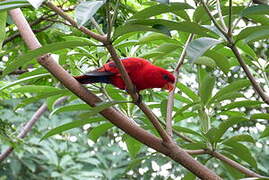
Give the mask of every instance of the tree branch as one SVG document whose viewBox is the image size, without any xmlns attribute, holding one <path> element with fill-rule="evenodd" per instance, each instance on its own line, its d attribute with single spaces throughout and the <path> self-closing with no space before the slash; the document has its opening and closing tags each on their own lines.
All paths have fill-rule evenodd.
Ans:
<svg viewBox="0 0 269 180">
<path fill-rule="evenodd" d="M 172 127 L 172 115 L 173 111 L 174 101 L 175 87 L 169 94 L 167 105 L 167 109 L 166 124 L 166 130 L 168 134 L 172 137 L 173 132 Z M 183 65 L 186 54 L 186 50 L 188 45 L 192 39 L 193 38 L 193 34 L 191 34 L 186 41 L 177 65 L 174 71 L 174 76 L 175 74 L 176 79 L 174 84 L 176 85 L 178 81 L 179 77 L 179 70 L 182 65 Z"/>
<path fill-rule="evenodd" d="M 45 102 L 44 104 L 40 106 L 40 107 L 34 114 L 30 120 L 24 125 L 19 134 L 17 137 L 17 138 L 22 139 L 29 133 L 34 125 L 47 110 L 47 106 Z M 7 158 L 14 149 L 13 147 L 9 147 L 1 154 L 0 155 L 0 162 Z M 55 104 L 60 104 L 66 100 L 67 98 L 68 97 L 64 97 L 57 100 Z"/>
<path fill-rule="evenodd" d="M 204 8 L 208 14 L 214 24 L 221 32 L 226 38 L 229 44 L 228 43 L 228 47 L 232 50 L 236 57 L 239 63 L 243 69 L 251 83 L 253 87 L 256 91 L 258 94 L 266 104 L 269 104 L 269 94 L 268 96 L 260 86 L 251 73 L 244 61 L 235 45 L 234 41 L 233 41 L 232 37 L 229 36 L 219 25 L 216 21 L 214 17 L 211 14 L 207 6 L 204 2 L 205 1 L 201 0 L 200 1 L 203 5 Z"/>
<path fill-rule="evenodd" d="M 118 111 L 113 108 L 108 108 L 99 113 L 111 122 L 133 137 L 139 141 L 152 148 L 170 157 L 181 164 L 186 168 L 202 179 L 214 180 L 222 179 L 214 173 L 209 169 L 194 159 L 187 153 L 183 149 L 179 148 L 176 144 L 172 142 L 164 145 L 164 142 L 160 139 L 154 136 L 138 126 L 124 115 Z M 62 84 L 88 104 L 92 106 L 101 101 L 98 97 L 85 88 L 70 75 L 60 66 L 56 63 L 54 59 L 49 55 L 45 55 L 39 58 L 38 57 L 38 62 L 43 66 L 50 72 L 59 80 L 63 83 Z M 31 30 L 20 9 L 12 9 L 10 13 L 22 36 L 27 36 L 30 38 L 23 37 L 29 47 L 39 48 L 40 44 L 36 38 Z M 27 26 L 29 28 L 21 28 Z"/>
<path fill-rule="evenodd" d="M 76 27 L 91 37 L 103 43 L 109 52 L 118 69 L 125 84 L 128 92 L 134 101 L 135 102 L 139 101 L 138 100 L 139 96 L 136 91 L 136 89 L 132 83 L 132 82 L 125 68 L 119 58 L 116 52 L 116 51 L 112 45 L 110 40 L 109 37 L 107 37 L 96 34 L 88 29 L 82 26 L 78 27 L 77 23 L 70 17 L 62 11 L 62 10 L 51 3 L 46 1 L 46 5 L 49 7 L 57 13 L 63 18 L 69 22 L 75 27 Z M 139 103 L 138 106 L 145 114 L 149 119 L 160 135 L 165 142 L 169 142 L 172 140 L 169 136 L 161 126 L 155 114 L 143 103 Z"/>
<path fill-rule="evenodd" d="M 229 21 L 228 28 L 228 36 L 231 37 L 232 37 L 232 0 L 229 0 L 229 16 L 228 16 L 229 18 L 228 23 Z"/>
</svg>

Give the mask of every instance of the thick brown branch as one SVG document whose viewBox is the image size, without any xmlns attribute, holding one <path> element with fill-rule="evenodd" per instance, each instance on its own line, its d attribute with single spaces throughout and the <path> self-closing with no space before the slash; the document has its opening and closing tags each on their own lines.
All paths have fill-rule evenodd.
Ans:
<svg viewBox="0 0 269 180">
<path fill-rule="evenodd" d="M 181 164 L 202 179 L 212 179 L 216 180 L 221 179 L 220 177 L 194 159 L 187 153 L 182 149 L 172 142 L 164 145 L 162 140 L 154 136 L 143 129 L 137 126 L 134 122 L 130 120 L 124 115 L 118 111 L 113 108 L 107 108 L 100 113 L 107 119 L 127 133 L 135 138 L 139 141 L 156 150 L 170 157 Z M 101 101 L 99 98 L 83 87 L 70 75 L 60 66 L 58 65 L 50 55 L 44 55 L 38 59 L 38 62 L 54 75 L 57 79 L 61 81 L 63 85 L 79 97 L 88 104 L 94 107 L 96 103 Z M 40 44 L 29 27 L 27 29 L 25 26 L 29 26 L 23 15 L 19 9 L 15 9 L 10 11 L 10 13 L 15 23 L 20 31 L 22 36 L 33 36 L 30 38 L 23 37 L 29 47 L 39 48 Z M 34 42 L 29 41 L 31 38 Z"/>
</svg>

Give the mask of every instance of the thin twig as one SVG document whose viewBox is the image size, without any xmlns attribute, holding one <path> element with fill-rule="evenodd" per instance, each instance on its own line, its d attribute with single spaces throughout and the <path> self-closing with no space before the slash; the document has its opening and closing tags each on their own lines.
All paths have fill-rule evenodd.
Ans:
<svg viewBox="0 0 269 180">
<path fill-rule="evenodd" d="M 266 177 L 256 173 L 246 168 L 240 164 L 235 161 L 234 161 L 218 152 L 212 151 L 208 151 L 208 155 L 209 154 L 222 161 L 233 167 L 249 177 L 255 177 L 262 178 L 266 178 Z"/>
<path fill-rule="evenodd" d="M 40 107 L 34 114 L 30 120 L 25 124 L 21 130 L 21 131 L 17 137 L 17 138 L 22 139 L 29 133 L 34 125 L 47 110 L 48 109 L 46 103 L 40 106 Z M 0 155 L 0 162 L 7 158 L 9 155 L 14 149 L 13 147 L 9 147 L 1 154 Z M 68 97 L 63 97 L 59 99 L 58 99 L 55 104 L 58 104 L 56 105 L 63 103 L 67 98 Z"/>
<path fill-rule="evenodd" d="M 169 94 L 167 105 L 167 109 L 166 124 L 166 130 L 168 134 L 172 137 L 173 133 L 172 126 L 172 115 L 173 111 L 174 101 L 175 87 Z M 186 50 L 188 45 L 192 39 L 193 38 L 193 34 L 191 34 L 186 41 L 177 65 L 174 71 L 174 76 L 175 74 L 176 79 L 174 84 L 176 85 L 178 81 L 179 71 L 180 67 L 183 65 L 186 54 Z"/>
<path fill-rule="evenodd" d="M 219 15 L 220 21 L 222 25 L 223 30 L 227 32 L 228 30 L 226 24 L 225 24 L 223 16 L 221 10 L 220 0 L 218 0 L 216 1 L 217 5 L 217 11 Z"/>
<path fill-rule="evenodd" d="M 205 3 L 204 0 L 200 0 L 200 1 L 202 4 L 205 10 L 216 27 L 228 40 L 227 34 L 223 28 L 218 24 L 216 20 L 211 13 L 208 7 Z"/>
<path fill-rule="evenodd" d="M 232 24 L 232 0 L 229 0 L 229 17 L 228 15 L 229 19 L 228 22 L 229 20 L 228 29 L 228 36 L 231 37 L 232 37 L 232 27 L 233 29 Z"/>
<path fill-rule="evenodd" d="M 102 35 L 106 35 L 105 34 L 102 29 L 99 25 L 94 18 L 93 16 L 91 19 L 90 17 L 90 19 L 92 23 L 95 27 L 98 32 Z"/>
</svg>

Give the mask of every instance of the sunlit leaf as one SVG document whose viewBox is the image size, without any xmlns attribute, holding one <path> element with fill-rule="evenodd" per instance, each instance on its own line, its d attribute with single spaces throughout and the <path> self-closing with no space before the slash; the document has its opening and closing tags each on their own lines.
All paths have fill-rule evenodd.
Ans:
<svg viewBox="0 0 269 180">
<path fill-rule="evenodd" d="M 46 45 L 40 48 L 33 50 L 29 51 L 29 52 L 23 55 L 19 56 L 9 63 L 7 65 L 3 73 L 3 76 L 17 69 L 17 68 L 30 61 L 34 58 L 42 55 L 62 49 L 69 48 L 73 48 L 79 46 L 88 46 L 92 45 L 92 44 L 86 41 L 67 41 L 63 42 L 58 42 Z"/>
<path fill-rule="evenodd" d="M 69 105 L 60 107 L 56 109 L 51 112 L 50 117 L 54 115 L 59 113 L 66 112 L 76 111 L 76 112 L 85 110 L 89 110 L 92 108 L 87 104 L 72 104 L 74 105 Z"/>
<path fill-rule="evenodd" d="M 0 49 L 1 51 L 3 41 L 4 41 L 6 35 L 6 31 L 5 30 L 6 26 L 7 12 L 5 11 L 0 11 Z"/>
<path fill-rule="evenodd" d="M 98 1 L 88 1 L 82 2 L 76 7 L 75 12 L 75 16 L 79 26 L 83 26 L 85 23 L 89 21 L 98 10 L 106 1 L 104 0 L 100 0 Z"/>
<path fill-rule="evenodd" d="M 171 12 L 177 14 L 179 10 L 180 11 L 186 9 L 192 9 L 193 7 L 186 3 L 170 3 L 168 4 L 162 4 L 154 5 L 144 9 L 143 10 L 138 12 L 133 16 L 129 19 L 145 19 L 154 16 L 164 13 Z"/>
<path fill-rule="evenodd" d="M 104 123 L 96 127 L 91 130 L 90 130 L 89 134 L 89 138 L 95 142 L 97 142 L 98 138 L 107 132 L 107 130 L 113 127 L 113 124 L 109 123 Z"/>
<path fill-rule="evenodd" d="M 269 14 L 269 6 L 267 5 L 254 5 L 245 9 L 241 12 L 241 16 L 257 15 L 262 14 L 262 15 L 265 14 Z"/>
<path fill-rule="evenodd" d="M 259 138 L 263 138 L 269 136 L 269 126 L 267 126 L 265 130 L 261 133 Z"/>
<path fill-rule="evenodd" d="M 88 119 L 79 120 L 64 124 L 53 129 L 52 129 L 43 136 L 40 140 L 41 141 L 48 138 L 49 137 L 53 136 L 54 135 L 59 134 L 65 131 L 75 128 L 80 127 L 86 124 L 93 122 L 101 121 L 104 118 L 99 117 L 98 118 L 94 118 Z"/>
<path fill-rule="evenodd" d="M 127 135 L 126 136 L 125 143 L 126 143 L 128 151 L 130 155 L 133 159 L 136 157 L 140 150 L 142 146 L 142 144 L 140 142 L 133 138 Z"/>
<path fill-rule="evenodd" d="M 199 57 L 203 55 L 206 51 L 212 47 L 213 47 L 218 44 L 222 43 L 222 41 L 215 39 L 207 37 L 201 37 L 203 38 L 199 38 L 192 41 L 188 44 L 187 51 L 186 51 L 189 58 L 193 61 L 197 59 Z"/>
</svg>

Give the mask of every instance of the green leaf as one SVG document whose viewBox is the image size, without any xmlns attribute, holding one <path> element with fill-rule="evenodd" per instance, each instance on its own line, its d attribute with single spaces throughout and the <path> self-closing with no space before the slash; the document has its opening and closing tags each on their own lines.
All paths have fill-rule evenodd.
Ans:
<svg viewBox="0 0 269 180">
<path fill-rule="evenodd" d="M 259 138 L 263 138 L 269 136 L 269 126 L 267 126 L 265 130 L 261 133 Z"/>
<path fill-rule="evenodd" d="M 184 106 L 177 110 L 176 114 L 173 116 L 175 117 L 179 115 L 182 115 L 182 113 L 191 107 L 195 106 L 196 105 L 200 103 L 198 102 L 194 102 L 189 104 L 188 104 Z"/>
<path fill-rule="evenodd" d="M 246 100 L 241 101 L 233 102 L 231 103 L 221 107 L 221 109 L 223 109 L 227 110 L 241 107 L 256 107 L 262 104 L 262 102 L 258 101 Z"/>
<path fill-rule="evenodd" d="M 91 108 L 92 109 L 88 109 L 91 111 L 85 113 L 82 115 L 83 117 L 96 115 L 97 114 L 105 109 L 117 104 L 124 103 L 129 103 L 129 101 L 113 101 L 109 102 L 104 102 L 96 104 L 96 106 Z"/>
<path fill-rule="evenodd" d="M 249 7 L 245 9 L 241 12 L 241 16 L 257 15 L 269 14 L 269 6 L 267 5 L 255 5 L 250 7 Z"/>
<path fill-rule="evenodd" d="M 228 73 L 230 68 L 230 64 L 228 60 L 225 56 L 220 53 L 217 52 L 213 50 L 208 50 L 210 51 L 207 51 L 204 55 L 213 59 L 218 67 L 226 74 Z"/>
<path fill-rule="evenodd" d="M 46 93 L 56 91 L 61 89 L 55 87 L 49 86 L 33 85 L 24 85 L 26 86 L 19 87 L 15 89 L 14 89 L 10 92 L 15 93 L 38 93 L 36 94 L 42 93 Z"/>
<path fill-rule="evenodd" d="M 242 41 L 238 41 L 240 42 L 237 42 L 237 47 L 238 47 L 249 56 L 250 56 L 255 59 L 257 59 L 257 56 L 254 50 L 246 43 Z"/>
<path fill-rule="evenodd" d="M 26 0 L 6 0 L 4 1 L 0 1 L 0 11 L 4 11 L 16 8 L 23 7 L 27 7 L 32 5 Z"/>
<path fill-rule="evenodd" d="M 206 111 L 202 109 L 198 111 L 199 113 L 198 112 L 200 122 L 200 126 L 201 130 L 204 134 L 208 132 L 210 128 L 211 122 L 210 123 L 210 118 L 206 112 L 204 112 Z"/>
<path fill-rule="evenodd" d="M 52 111 L 49 116 L 51 117 L 56 114 L 64 112 L 78 111 L 89 110 L 92 108 L 87 104 L 72 104 L 74 105 L 69 105 L 61 107 L 58 108 Z"/>
<path fill-rule="evenodd" d="M 202 135 L 195 131 L 194 131 L 191 129 L 179 126 L 173 126 L 173 129 L 180 133 L 185 133 L 194 135 L 200 137 L 204 137 Z"/>
<path fill-rule="evenodd" d="M 4 40 L 6 35 L 6 31 L 5 30 L 6 26 L 7 12 L 5 11 L 0 11 L 0 51 L 2 48 L 2 44 Z"/>
<path fill-rule="evenodd" d="M 256 142 L 253 138 L 252 136 L 244 134 L 240 134 L 242 135 L 236 135 L 232 137 L 227 139 L 228 140 L 223 141 L 223 143 L 227 143 L 228 141 L 228 143 L 233 141 L 237 141 L 248 142 L 255 144 Z"/>
<path fill-rule="evenodd" d="M 82 26 L 90 20 L 93 16 L 100 8 L 106 2 L 105 0 L 103 1 L 89 1 L 81 2 L 75 9 L 75 17 L 79 26 Z"/>
<path fill-rule="evenodd" d="M 60 89 L 61 90 L 50 91 L 52 92 L 41 93 L 38 95 L 30 98 L 24 99 L 21 103 L 17 105 L 15 109 L 21 108 L 29 104 L 37 101 L 41 99 L 47 98 L 51 96 L 60 95 L 58 94 L 66 95 L 70 95 L 71 93 L 71 92 L 65 89 L 64 90 Z"/>
<path fill-rule="evenodd" d="M 221 89 L 214 95 L 210 101 L 212 101 L 216 99 L 220 99 L 221 98 L 225 95 L 232 92 L 236 92 L 243 88 L 250 86 L 251 82 L 250 84 L 249 80 L 243 79 L 239 79 L 241 80 L 237 80 L 233 82 Z"/>
<path fill-rule="evenodd" d="M 180 49 L 181 47 L 179 45 L 172 43 L 165 43 L 161 44 L 159 47 L 152 49 L 154 50 L 149 51 L 144 54 L 139 55 L 139 57 L 148 58 L 156 57 L 156 58 L 158 57 L 159 58 L 163 56 L 166 56 L 175 51 Z"/>
<path fill-rule="evenodd" d="M 216 64 L 214 60 L 211 58 L 204 56 L 202 56 L 193 61 L 194 64 L 203 65 L 213 68 L 216 68 Z"/>
<path fill-rule="evenodd" d="M 126 135 L 125 144 L 126 142 L 127 148 L 129 153 L 133 160 L 136 157 L 140 150 L 142 146 L 142 144 L 138 141 L 130 136 Z"/>
<path fill-rule="evenodd" d="M 81 41 L 72 41 L 58 42 L 50 44 L 48 44 L 40 48 L 33 50 L 32 50 L 25 54 L 19 56 L 12 61 L 8 63 L 3 73 L 3 76 L 15 70 L 24 64 L 30 61 L 34 58 L 45 54 L 48 53 L 63 49 L 68 48 L 73 48 L 79 46 L 87 46 L 92 45 L 92 44 L 84 40 L 79 40 Z"/>
<path fill-rule="evenodd" d="M 259 35 L 268 34 L 265 32 L 268 32 L 269 26 L 267 25 L 262 25 L 260 26 L 255 26 L 247 27 L 240 32 L 236 37 L 236 42 L 237 42 L 243 39 L 248 39 L 249 37 L 252 38 L 248 40 L 250 40 L 256 36 L 255 34 L 258 33 L 258 37 Z"/>
<path fill-rule="evenodd" d="M 40 140 L 41 141 L 48 138 L 49 137 L 53 136 L 54 135 L 59 134 L 65 131 L 75 128 L 80 127 L 86 124 L 93 122 L 101 121 L 104 118 L 99 117 L 98 118 L 94 118 L 88 119 L 79 120 L 64 124 L 53 129 L 52 129 L 43 136 Z"/>
<path fill-rule="evenodd" d="M 44 73 L 46 74 L 40 74 L 28 77 L 15 81 L 4 86 L 0 88 L 0 91 L 2 91 L 7 88 L 9 88 L 18 84 L 26 82 L 34 79 L 38 79 L 44 77 L 48 77 L 51 75 L 48 73 Z"/>
<path fill-rule="evenodd" d="M 89 133 L 89 138 L 95 142 L 97 142 L 98 138 L 107 132 L 107 130 L 113 127 L 113 124 L 111 123 L 104 123 L 92 129 Z"/>
<path fill-rule="evenodd" d="M 204 36 L 209 36 L 208 31 L 209 30 L 195 23 L 191 22 L 176 22 L 167 20 L 159 19 L 147 19 L 145 20 L 132 20 L 128 22 L 124 25 L 120 26 L 116 29 L 114 34 L 114 38 L 116 38 L 124 34 L 132 32 L 151 31 L 155 32 L 164 33 L 164 32 L 158 29 L 154 28 L 160 25 L 167 27 L 170 30 L 174 30 L 196 34 Z"/>
<path fill-rule="evenodd" d="M 29 3 L 36 9 L 40 7 L 42 5 L 43 1 L 46 1 L 44 0 L 28 0 Z"/>
<path fill-rule="evenodd" d="M 218 142 L 220 139 L 228 129 L 234 125 L 239 123 L 241 122 L 248 121 L 248 119 L 241 117 L 232 117 L 228 119 L 223 121 L 218 127 L 217 132 L 215 136 L 215 142 Z"/>
<path fill-rule="evenodd" d="M 269 113 L 259 113 L 251 115 L 250 119 L 262 119 L 269 120 Z"/>
<path fill-rule="evenodd" d="M 200 83 L 199 90 L 199 94 L 201 98 L 201 102 L 205 105 L 207 104 L 212 95 L 212 93 L 215 83 L 216 78 L 210 74 L 208 72 L 207 74 L 202 80 Z"/>
<path fill-rule="evenodd" d="M 177 14 L 179 10 L 180 11 L 186 9 L 194 9 L 189 4 L 185 3 L 171 3 L 167 4 L 159 4 L 151 6 L 142 10 L 138 12 L 133 16 L 129 19 L 145 19 L 154 16 L 164 13 L 171 13 Z"/>
<path fill-rule="evenodd" d="M 200 99 L 200 97 L 190 89 L 190 88 L 183 84 L 179 82 L 178 82 L 176 86 L 180 89 L 180 91 L 184 93 L 195 102 L 195 101 L 199 101 Z"/>
<path fill-rule="evenodd" d="M 231 147 L 232 148 L 225 148 L 223 149 L 237 156 L 238 157 L 242 160 L 246 162 L 252 167 L 257 168 L 257 163 L 255 159 L 251 154 L 249 149 L 244 145 L 240 143 L 233 141 L 229 141 L 231 142 L 225 142 L 224 144 Z"/>
<path fill-rule="evenodd" d="M 187 54 L 190 59 L 190 60 L 194 61 L 195 60 L 199 57 L 203 55 L 207 50 L 216 45 L 222 43 L 222 41 L 215 39 L 207 37 L 201 37 L 203 38 L 199 38 L 192 41 L 188 44 L 186 51 Z"/>
</svg>

